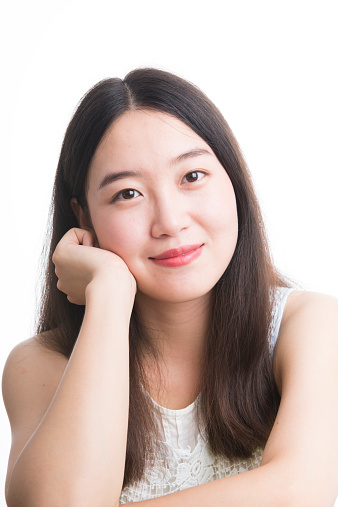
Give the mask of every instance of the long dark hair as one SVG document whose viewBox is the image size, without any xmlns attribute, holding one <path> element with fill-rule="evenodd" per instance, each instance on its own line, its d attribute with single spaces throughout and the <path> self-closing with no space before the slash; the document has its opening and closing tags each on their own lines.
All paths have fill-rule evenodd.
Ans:
<svg viewBox="0 0 338 507">
<path fill-rule="evenodd" d="M 72 305 L 56 286 L 57 281 L 51 257 L 58 242 L 69 229 L 78 225 L 70 205 L 71 198 L 75 196 L 82 207 L 86 207 L 85 182 L 89 165 L 97 147 L 111 125 L 125 112 L 132 109 L 152 109 L 173 115 L 190 127 L 210 146 L 230 177 L 236 195 L 239 229 L 237 245 L 229 266 L 213 289 L 210 330 L 207 337 L 205 364 L 201 377 L 200 420 L 206 428 L 209 444 L 214 454 L 230 458 L 247 457 L 259 446 L 266 442 L 278 409 L 279 399 L 273 376 L 268 341 L 272 309 L 272 293 L 276 286 L 285 284 L 274 268 L 270 256 L 262 219 L 250 176 L 236 139 L 218 109 L 197 87 L 173 74 L 155 69 L 138 69 L 129 73 L 125 79 L 107 79 L 94 86 L 82 99 L 66 131 L 56 174 L 50 218 L 51 222 L 47 265 L 37 332 L 45 346 L 69 357 L 76 341 L 84 313 L 84 307 Z M 130 325 L 130 405 L 124 486 L 140 479 L 143 475 L 147 459 L 155 448 L 156 432 L 152 406 L 142 386 L 147 386 L 142 366 L 143 347 L 149 346 L 146 330 L 134 307 Z"/>
</svg>

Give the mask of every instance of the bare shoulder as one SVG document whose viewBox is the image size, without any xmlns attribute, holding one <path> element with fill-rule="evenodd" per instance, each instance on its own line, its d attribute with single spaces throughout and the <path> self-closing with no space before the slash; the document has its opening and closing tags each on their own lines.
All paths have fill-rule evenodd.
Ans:
<svg viewBox="0 0 338 507">
<path fill-rule="evenodd" d="M 305 291 L 296 291 L 291 292 L 288 298 L 284 314 L 285 320 L 294 318 L 299 312 L 304 315 L 307 314 L 308 319 L 312 314 L 312 317 L 317 318 L 325 317 L 330 314 L 333 316 L 337 317 L 338 305 L 338 300 L 336 297 L 329 295 L 315 292 Z"/>
<path fill-rule="evenodd" d="M 15 416 L 15 410 L 18 401 L 25 401 L 25 404 L 32 402 L 35 394 L 40 398 L 49 397 L 51 392 L 55 391 L 59 383 L 67 363 L 67 358 L 58 353 L 48 349 L 40 343 L 39 336 L 35 336 L 18 344 L 11 352 L 8 357 L 4 369 L 2 383 L 3 393 L 6 409 L 10 411 L 9 415 Z M 34 391 L 29 394 L 30 390 Z"/>
<path fill-rule="evenodd" d="M 67 358 L 56 352 L 49 350 L 41 344 L 38 337 L 33 337 L 18 344 L 11 352 L 8 357 L 4 368 L 2 380 L 2 389 L 4 402 L 8 415 L 12 432 L 12 446 L 9 460 L 8 475 L 17 458 L 25 445 L 41 421 L 56 391 L 68 361 Z"/>
<path fill-rule="evenodd" d="M 291 365 L 301 359 L 306 360 L 313 360 L 313 365 L 317 364 L 319 368 L 325 368 L 324 362 L 328 363 L 330 358 L 338 359 L 338 299 L 332 296 L 313 292 L 301 291 L 294 291 L 289 296 L 286 304 L 275 352 L 275 361 L 277 372 L 277 378 L 279 377 L 283 367 L 287 364 Z"/>
<path fill-rule="evenodd" d="M 300 291 L 294 291 L 289 296 L 286 305 L 282 321 L 281 330 L 282 338 L 291 331 L 296 331 L 299 336 L 319 336 L 323 344 L 325 341 L 338 342 L 338 299 L 333 296 L 314 292 Z"/>
</svg>

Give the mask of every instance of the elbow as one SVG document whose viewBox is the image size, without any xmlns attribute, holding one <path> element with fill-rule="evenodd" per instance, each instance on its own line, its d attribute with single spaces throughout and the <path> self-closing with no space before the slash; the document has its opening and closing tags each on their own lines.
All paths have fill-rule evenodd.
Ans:
<svg viewBox="0 0 338 507">
<path fill-rule="evenodd" d="M 264 481 L 266 484 L 265 489 L 267 497 L 271 498 L 271 505 L 278 507 L 333 507 L 337 499 L 338 489 L 338 483 L 336 474 L 331 471 L 316 470 L 310 469 L 305 466 L 296 466 L 290 463 L 284 464 L 270 462 L 261 466 L 268 472 Z"/>
<path fill-rule="evenodd" d="M 93 505 L 105 507 L 119 506 L 119 499 L 115 502 L 110 500 L 97 498 L 94 502 L 92 498 L 88 501 L 84 499 L 82 495 L 76 497 L 73 495 L 67 496 L 69 495 L 58 494 L 55 496 L 48 493 L 45 494 L 40 491 L 37 495 L 29 495 L 29 498 L 25 497 L 21 494 L 17 494 L 8 490 L 5 495 L 7 507 L 93 507 Z"/>
<path fill-rule="evenodd" d="M 320 484 L 319 481 L 306 483 L 301 481 L 296 481 L 291 485 L 287 486 L 282 489 L 281 497 L 279 502 L 275 503 L 281 507 L 333 507 L 337 498 L 338 491 L 334 488 L 332 488 L 332 482 L 329 486 L 326 482 Z"/>
<path fill-rule="evenodd" d="M 63 498 L 59 498 L 53 501 L 49 496 L 48 498 L 30 499 L 29 500 L 20 498 L 15 498 L 9 495 L 6 495 L 6 503 L 7 507 L 93 507 L 94 504 L 92 502 L 88 503 L 84 503 L 78 500 L 74 501 Z M 105 507 L 119 506 L 119 501 L 115 502 L 95 503 L 95 505 L 99 505 Z"/>
<path fill-rule="evenodd" d="M 79 493 L 72 488 L 66 488 L 67 491 L 51 491 L 46 488 L 42 488 L 41 484 L 28 488 L 17 487 L 10 485 L 5 490 L 6 507 L 93 507 L 93 505 L 103 507 L 110 507 L 114 506 L 118 507 L 119 503 L 119 497 L 114 499 L 114 495 L 104 495 L 99 493 L 95 494 L 84 494 L 83 490 Z"/>
<path fill-rule="evenodd" d="M 119 506 L 120 489 L 110 483 L 98 483 L 94 481 L 84 479 L 82 474 L 76 474 L 71 477 L 62 477 L 58 479 L 55 476 L 50 470 L 40 470 L 38 474 L 39 467 L 29 467 L 19 470 L 14 466 L 12 474 L 6 485 L 5 496 L 8 507 L 91 507 L 95 506 L 106 507 Z"/>
<path fill-rule="evenodd" d="M 330 493 L 324 486 L 313 489 L 309 484 L 309 489 L 303 488 L 295 495 L 290 498 L 290 502 L 287 506 L 302 507 L 333 507 L 337 498 L 337 493 Z"/>
<path fill-rule="evenodd" d="M 322 495 L 316 495 L 316 497 L 311 496 L 307 493 L 296 495 L 293 494 L 288 496 L 280 505 L 280 507 L 333 507 L 335 503 L 336 497 L 329 499 L 328 500 L 327 495 L 324 491 Z"/>
</svg>

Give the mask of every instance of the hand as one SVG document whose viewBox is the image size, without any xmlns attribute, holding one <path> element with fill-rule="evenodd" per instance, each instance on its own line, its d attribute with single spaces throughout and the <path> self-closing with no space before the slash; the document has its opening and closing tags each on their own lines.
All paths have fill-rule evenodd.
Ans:
<svg viewBox="0 0 338 507">
<path fill-rule="evenodd" d="M 91 232 L 83 229 L 73 228 L 67 232 L 59 242 L 53 255 L 52 260 L 55 265 L 55 272 L 58 279 L 57 288 L 66 294 L 69 301 L 78 305 L 84 305 L 86 302 L 86 287 L 96 279 L 101 286 L 108 284 L 116 289 L 120 294 L 124 293 L 123 288 L 126 288 L 133 301 L 136 291 L 136 283 L 134 278 L 124 261 L 118 256 L 112 252 L 98 248 L 94 244 L 95 239 Z"/>
</svg>

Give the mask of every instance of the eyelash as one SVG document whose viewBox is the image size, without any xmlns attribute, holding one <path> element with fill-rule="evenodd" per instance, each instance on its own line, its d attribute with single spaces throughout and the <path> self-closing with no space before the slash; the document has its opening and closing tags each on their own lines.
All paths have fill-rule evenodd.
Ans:
<svg viewBox="0 0 338 507">
<path fill-rule="evenodd" d="M 130 188 L 126 188 L 118 193 L 112 200 L 112 202 L 115 202 L 119 200 L 132 200 L 133 198 L 128 199 L 130 198 L 125 199 L 121 197 L 122 198 L 118 198 L 121 196 L 126 192 L 135 192 L 140 195 L 141 195 L 141 193 L 134 189 Z"/>
<path fill-rule="evenodd" d="M 139 195 L 141 195 L 142 194 L 138 191 L 132 188 L 126 188 L 119 192 L 112 200 L 112 202 L 115 202 L 121 200 L 125 200 L 123 201 L 129 200 L 133 200 L 134 196 L 130 198 L 125 199 L 121 196 L 126 192 L 135 192 Z M 207 173 L 203 171 L 192 171 L 188 173 L 183 177 L 182 181 L 188 177 L 190 175 L 196 174 L 197 175 L 202 175 L 196 179 L 192 181 L 187 181 L 188 185 L 190 183 L 194 183 L 198 181 L 204 177 Z"/>
<path fill-rule="evenodd" d="M 186 174 L 183 179 L 184 179 L 188 176 L 194 174 L 198 174 L 202 175 L 203 178 L 207 173 L 203 171 L 195 170 L 197 171 L 192 171 Z M 199 178 L 191 182 L 187 182 L 190 183 L 195 183 L 195 182 L 200 180 L 202 178 Z"/>
</svg>

